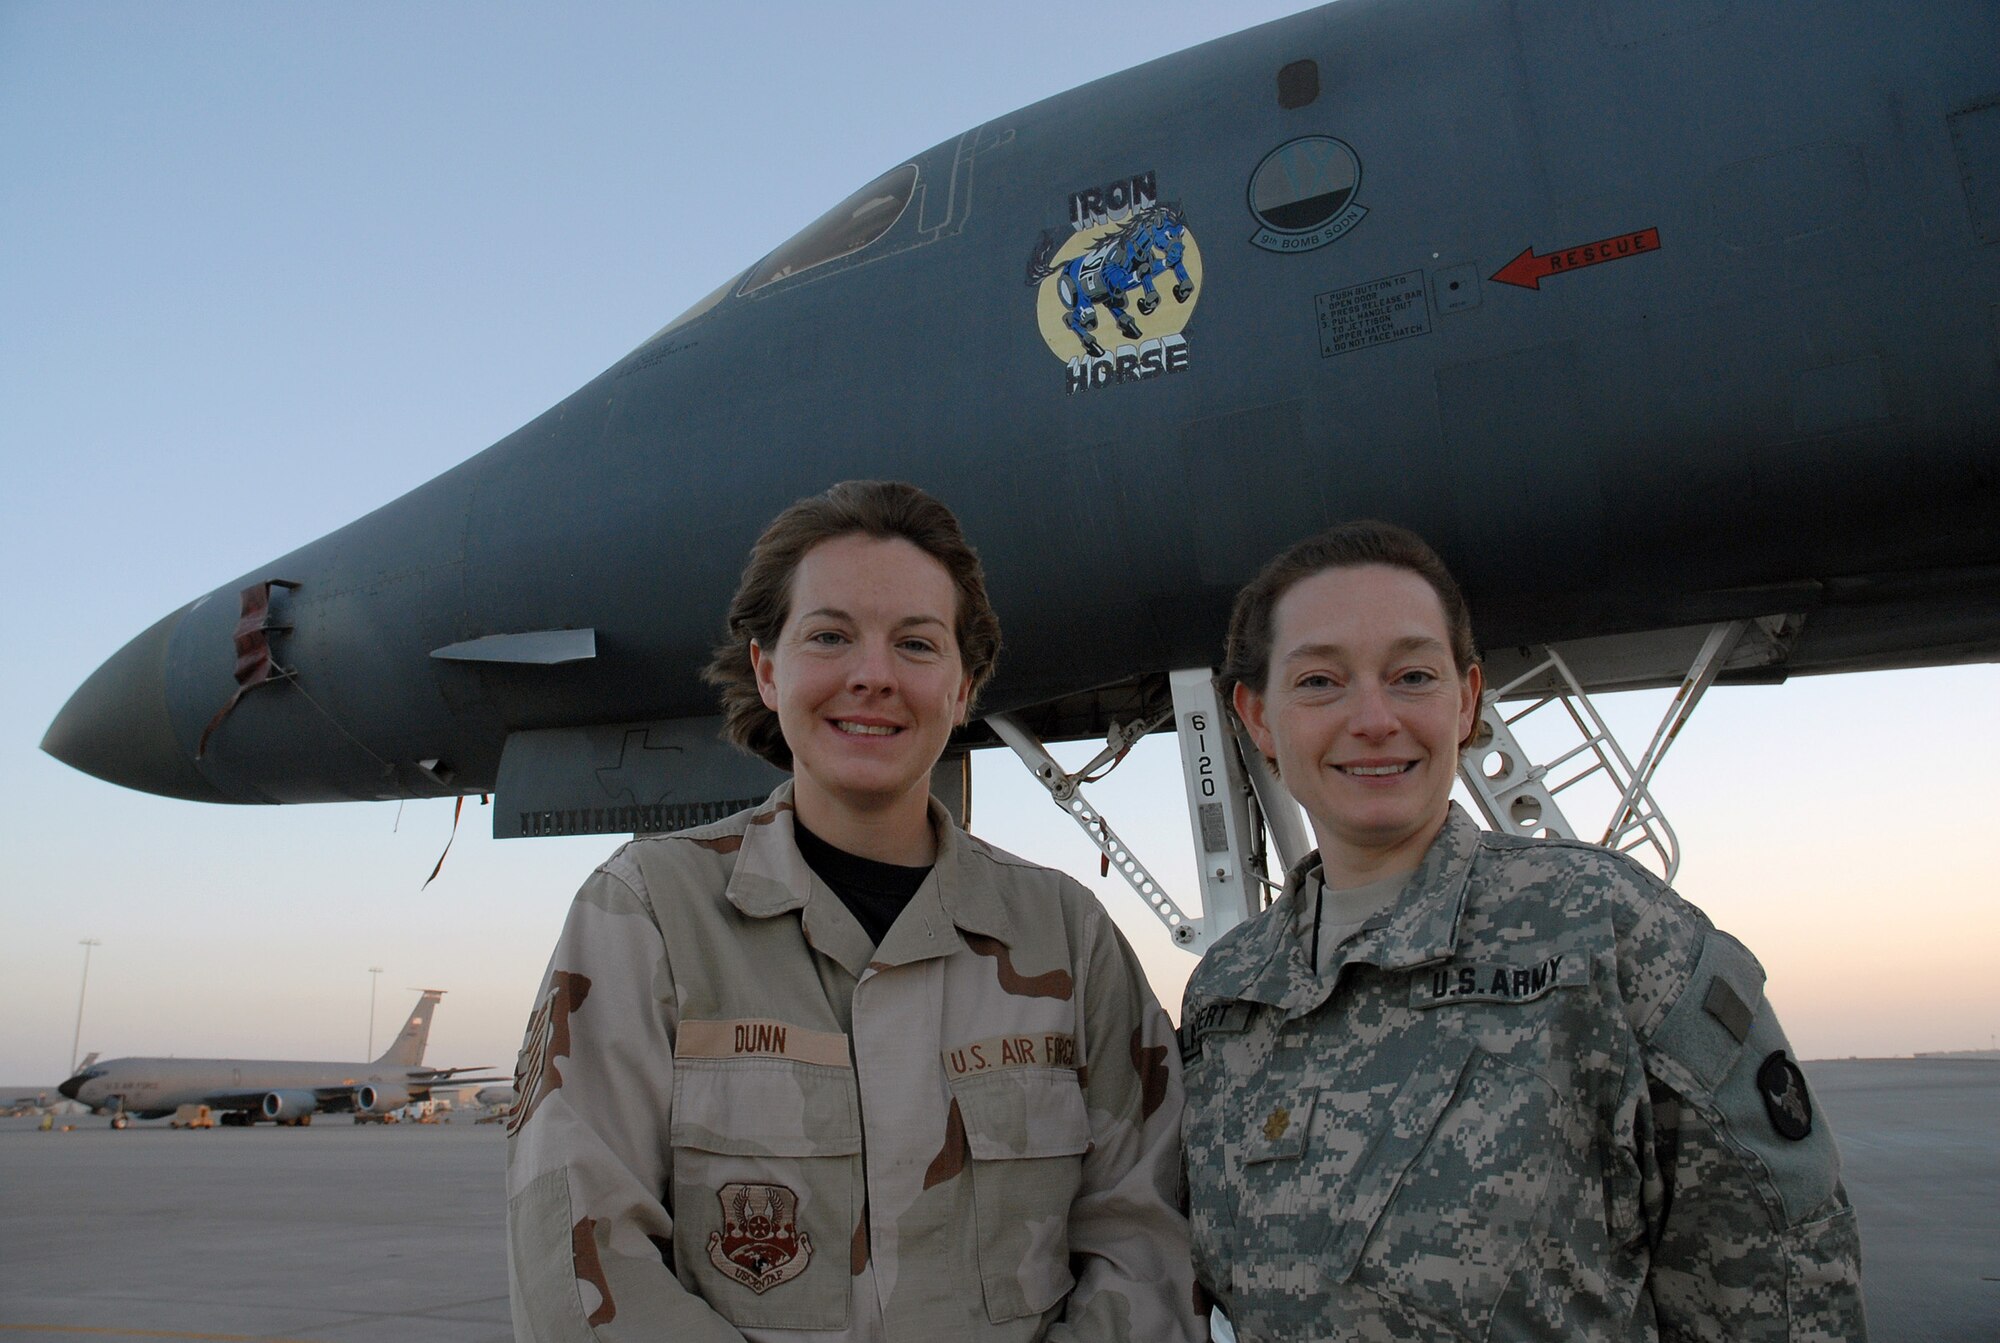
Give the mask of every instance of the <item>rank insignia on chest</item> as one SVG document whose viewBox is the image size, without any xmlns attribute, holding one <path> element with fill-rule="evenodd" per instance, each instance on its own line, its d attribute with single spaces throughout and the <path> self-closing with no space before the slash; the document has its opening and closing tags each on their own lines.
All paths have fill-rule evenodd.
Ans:
<svg viewBox="0 0 2000 1343">
<path fill-rule="evenodd" d="M 710 1260 L 719 1271 L 758 1295 L 798 1276 L 808 1266 L 813 1250 L 810 1237 L 797 1228 L 798 1195 L 785 1186 L 769 1184 L 727 1183 L 716 1192 L 723 1212 L 723 1230 L 711 1234 L 707 1247 Z"/>
<path fill-rule="evenodd" d="M 1263 1124 L 1263 1131 L 1267 1141 L 1275 1143 L 1281 1139 L 1290 1126 L 1291 1116 L 1289 1109 L 1279 1105 L 1272 1111 Z"/>
</svg>

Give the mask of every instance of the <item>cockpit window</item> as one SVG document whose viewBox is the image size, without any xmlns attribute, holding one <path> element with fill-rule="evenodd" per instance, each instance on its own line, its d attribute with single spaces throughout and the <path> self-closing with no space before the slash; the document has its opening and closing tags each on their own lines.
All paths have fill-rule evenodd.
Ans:
<svg viewBox="0 0 2000 1343">
<path fill-rule="evenodd" d="M 911 199 L 919 175 L 915 164 L 905 164 L 869 183 L 785 243 L 751 270 L 736 293 L 743 296 L 774 282 L 856 252 L 883 236 L 896 222 Z"/>
</svg>

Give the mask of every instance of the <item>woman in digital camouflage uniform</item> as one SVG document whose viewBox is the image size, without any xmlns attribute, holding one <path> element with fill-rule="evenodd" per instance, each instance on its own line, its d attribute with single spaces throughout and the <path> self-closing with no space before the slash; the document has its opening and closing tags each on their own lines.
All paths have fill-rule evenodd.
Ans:
<svg viewBox="0 0 2000 1343">
<path fill-rule="evenodd" d="M 977 559 L 944 506 L 911 485 L 852 481 L 794 505 L 771 524 L 753 550 L 709 676 L 722 690 L 728 736 L 794 776 L 762 805 L 706 827 L 626 844 L 584 882 L 556 946 L 523 1047 L 508 1172 L 512 1311 L 520 1340 L 691 1340 L 1181 1340 L 1196 1336 L 1186 1225 L 1177 1208 L 1180 1084 L 1169 1024 L 1103 909 L 1078 883 L 967 836 L 928 795 L 932 769 L 993 669 L 1000 636 Z"/>
<path fill-rule="evenodd" d="M 1237 598 L 1221 684 L 1250 735 L 1307 813 L 1319 850 L 1290 874 L 1281 899 L 1217 943 L 1188 984 L 1180 1035 L 1189 1105 L 1185 1139 L 1198 1276 L 1245 1340 L 1861 1339 L 1863 1335 L 1856 1225 L 1838 1178 L 1838 1155 L 1763 992 L 1763 970 L 1744 948 L 1634 862 L 1593 845 L 1485 833 L 1449 800 L 1460 752 L 1476 726 L 1483 686 L 1465 600 L 1437 556 L 1414 535 L 1382 523 L 1340 526 L 1281 555 Z"/>
</svg>

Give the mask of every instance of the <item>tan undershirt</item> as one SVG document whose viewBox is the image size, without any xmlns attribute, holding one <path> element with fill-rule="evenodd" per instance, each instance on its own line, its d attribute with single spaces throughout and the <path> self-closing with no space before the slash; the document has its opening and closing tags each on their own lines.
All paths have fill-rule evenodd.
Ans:
<svg viewBox="0 0 2000 1343">
<path fill-rule="evenodd" d="M 1341 945 L 1360 931 L 1367 922 L 1388 907 L 1407 885 L 1412 874 L 1406 871 L 1362 886 L 1339 890 L 1327 888 L 1317 872 L 1313 877 L 1313 899 L 1301 902 L 1301 933 L 1310 949 L 1313 941 L 1313 921 L 1318 920 L 1318 959 L 1314 971 L 1323 976 L 1332 964 Z"/>
</svg>

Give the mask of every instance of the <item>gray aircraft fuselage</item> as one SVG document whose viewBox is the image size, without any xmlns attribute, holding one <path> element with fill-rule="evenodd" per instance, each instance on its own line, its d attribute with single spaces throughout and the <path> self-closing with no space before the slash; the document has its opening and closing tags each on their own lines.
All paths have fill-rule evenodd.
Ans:
<svg viewBox="0 0 2000 1343">
<path fill-rule="evenodd" d="M 182 1104 L 207 1104 L 216 1109 L 255 1110 L 267 1093 L 289 1091 L 352 1093 L 366 1086 L 404 1091 L 426 1089 L 433 1070 L 382 1065 L 378 1063 L 215 1058 L 134 1057 L 107 1061 L 85 1072 L 92 1074 L 72 1091 L 66 1081 L 62 1093 L 100 1113 L 121 1110 L 144 1119 L 170 1114 Z M 329 1111 L 354 1108 L 351 1100 L 318 1106 Z"/>
<path fill-rule="evenodd" d="M 414 1099 L 426 1099 L 432 1086 L 447 1084 L 466 1068 L 437 1069 L 421 1064 L 432 1019 L 442 991 L 425 990 L 386 1052 L 370 1063 L 223 1058 L 133 1057 L 88 1063 L 58 1088 L 61 1094 L 100 1113 L 114 1112 L 152 1119 L 173 1113 L 179 1106 L 205 1104 L 215 1110 L 240 1112 L 272 1118 L 298 1118 L 322 1111 L 387 1111 Z"/>
<path fill-rule="evenodd" d="M 2000 3 L 1966 0 L 1906 7 L 1561 0 L 1506 6 L 1419 0 L 1344 0 L 1107 78 L 994 120 L 923 153 L 797 241 L 824 254 L 894 218 L 860 248 L 815 264 L 784 248 L 514 435 L 401 498 L 170 613 L 86 680 L 52 726 L 44 747 L 75 766 L 127 786 L 208 802 L 295 802 L 500 792 L 496 831 L 534 834 L 531 805 L 574 829 L 636 829 L 625 806 L 665 801 L 667 822 L 757 793 L 762 776 L 712 742 L 713 693 L 698 680 L 751 540 L 781 506 L 844 478 L 904 477 L 949 502 L 983 554 L 1008 644 L 985 708 L 1015 711 L 1053 737 L 1102 731 L 1126 687 L 1216 659 L 1230 597 L 1275 550 L 1341 518 L 1386 516 L 1428 536 L 1464 581 L 1488 650 L 1567 640 L 1637 640 L 1588 678 L 1596 685 L 1671 681 L 1682 667 L 1645 656 L 1647 633 L 1760 616 L 1777 632 L 1759 661 L 1725 680 L 2000 657 Z M 228 712 L 240 652 L 274 672 Z M 268 614 L 246 616 L 241 591 L 274 580 Z M 639 755 L 673 762 L 635 783 Z"/>
</svg>

